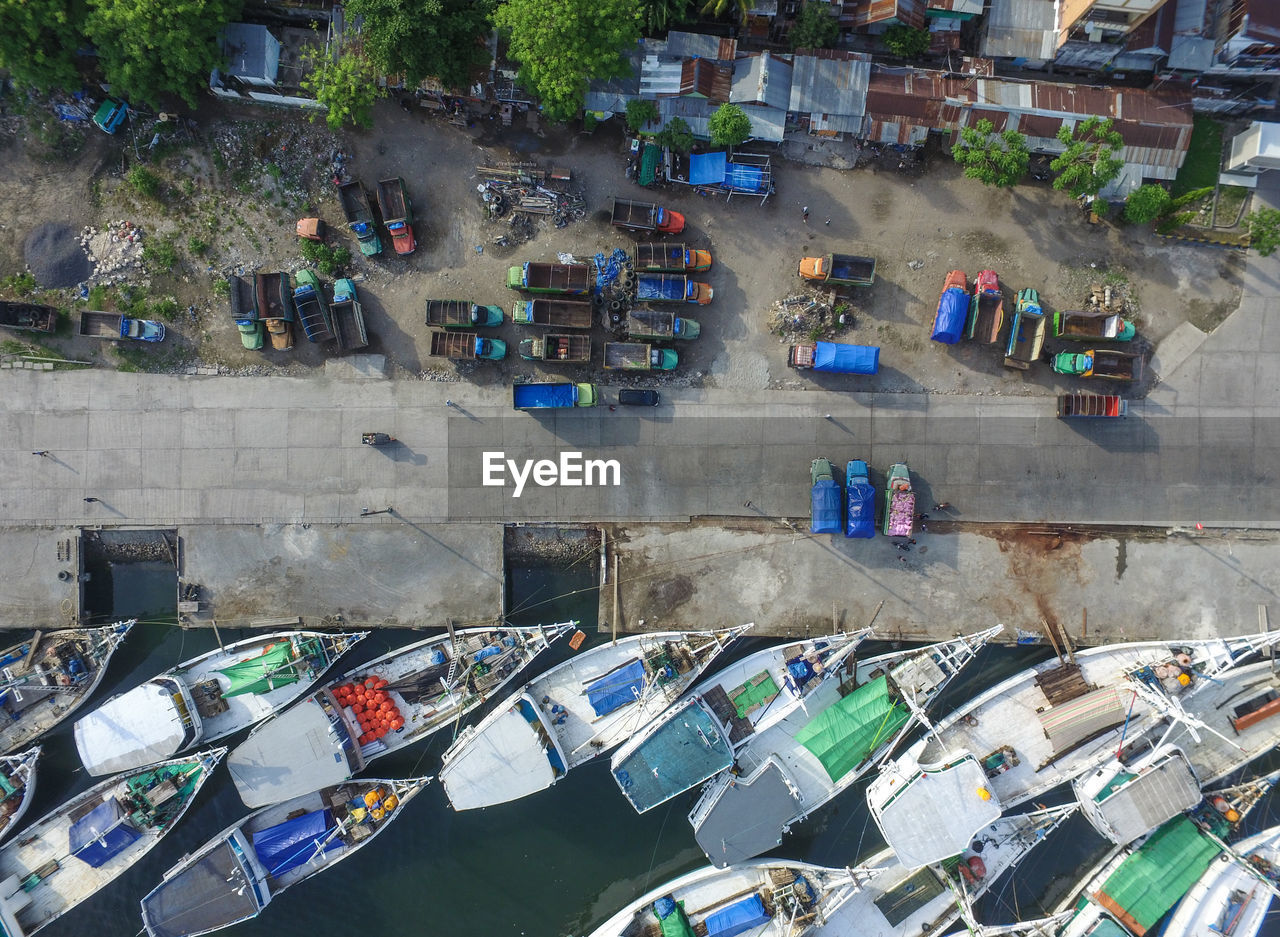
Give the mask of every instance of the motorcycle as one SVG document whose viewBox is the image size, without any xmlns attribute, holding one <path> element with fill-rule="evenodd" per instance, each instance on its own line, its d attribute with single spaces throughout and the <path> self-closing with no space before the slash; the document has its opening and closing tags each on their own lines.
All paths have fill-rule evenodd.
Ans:
<svg viewBox="0 0 1280 937">
<path fill-rule="evenodd" d="M 366 445 L 379 446 L 386 445 L 395 442 L 396 438 L 385 433 L 378 432 L 362 433 L 362 444 Z"/>
</svg>

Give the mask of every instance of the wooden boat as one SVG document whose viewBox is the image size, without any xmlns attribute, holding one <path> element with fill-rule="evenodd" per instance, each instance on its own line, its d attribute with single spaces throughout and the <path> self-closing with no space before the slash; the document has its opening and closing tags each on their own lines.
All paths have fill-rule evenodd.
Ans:
<svg viewBox="0 0 1280 937">
<path fill-rule="evenodd" d="M 292 702 L 309 689 L 338 658 L 366 636 L 368 632 L 330 634 L 311 631 L 290 631 L 252 637 L 188 660 L 133 689 L 117 695 L 75 723 L 75 743 L 87 772 L 100 777 L 158 762 L 205 743 L 216 741 L 253 725 Z"/>
<path fill-rule="evenodd" d="M 35 746 L 26 751 L 13 755 L 0 756 L 0 842 L 18 827 L 34 797 L 38 760 L 41 754 L 41 746 Z"/>
<path fill-rule="evenodd" d="M 587 762 L 643 730 L 679 698 L 728 645 L 751 628 L 751 624 L 722 630 L 659 632 L 631 636 L 593 648 L 549 670 L 498 705 L 476 725 L 465 730 L 443 756 L 439 778 L 455 810 L 471 809 L 507 802 L 550 787 L 574 767 Z"/>
<path fill-rule="evenodd" d="M 850 786 L 890 755 L 901 739 L 921 721 L 930 703 L 1002 628 L 998 627 L 920 648 L 905 649 L 859 661 L 849 679 L 826 681 L 799 707 L 766 731 L 757 733 L 737 754 L 737 770 L 723 773 L 705 788 L 689 815 L 697 841 L 714 864 L 723 867 L 759 855 L 777 846 L 789 829 Z"/>
<path fill-rule="evenodd" d="M 110 658 L 137 620 L 128 620 L 104 627 L 67 629 L 43 634 L 39 632 L 32 638 L 0 652 L 0 707 L 7 718 L 0 718 L 0 754 L 7 754 L 27 745 L 74 713 L 93 693 L 103 678 Z"/>
<path fill-rule="evenodd" d="M 623 744 L 611 758 L 611 771 L 625 798 L 641 814 L 731 768 L 737 754 L 752 738 L 788 716 L 828 680 L 839 679 L 844 663 L 871 631 L 867 630 L 788 642 L 758 652 L 729 665 L 700 683 L 683 699 Z"/>
<path fill-rule="evenodd" d="M 1233 845 L 1232 850 L 1243 862 L 1213 862 L 1177 905 L 1161 930 L 1162 937 L 1198 937 L 1209 933 L 1229 937 L 1257 937 L 1280 885 L 1280 826 L 1273 826 Z"/>
<path fill-rule="evenodd" d="M 262 807 L 343 782 L 363 770 L 369 761 L 411 745 L 454 723 L 502 689 L 550 643 L 577 627 L 577 622 L 523 628 L 497 627 L 453 630 L 394 651 L 332 679 L 287 710 L 262 723 L 228 756 L 228 767 L 243 801 L 250 807 Z"/>
<path fill-rule="evenodd" d="M 1236 668 L 1249 656 L 1280 641 L 1280 632 L 1192 642 L 1146 642 L 1102 646 L 1040 663 L 994 686 L 948 716 L 881 771 L 866 790 L 871 812 L 886 839 L 906 864 L 923 865 L 954 853 L 978 829 L 1003 811 L 1038 797 L 1109 762 L 1124 740 L 1134 742 L 1167 717 L 1174 717 L 1178 730 L 1163 741 L 1179 745 L 1187 754 L 1201 785 L 1213 782 L 1277 743 L 1280 725 L 1258 724 L 1234 739 L 1240 749 L 1207 731 L 1196 744 L 1185 723 L 1203 721 L 1230 736 L 1229 715 L 1276 691 L 1276 677 L 1255 668 Z"/>
<path fill-rule="evenodd" d="M 365 846 L 403 812 L 408 802 L 430 783 L 428 777 L 399 780 L 381 779 L 353 780 L 258 810 L 226 829 L 165 873 L 163 881 L 140 901 L 145 932 L 152 937 L 196 937 L 258 916 L 275 897 L 292 887 L 328 869 Z"/>
<path fill-rule="evenodd" d="M 73 798 L 29 827 L 23 838 L 0 845 L 0 929 L 9 937 L 28 937 L 71 910 L 118 877 L 150 852 L 180 819 L 227 750 L 220 747 L 108 779 Z"/>
</svg>

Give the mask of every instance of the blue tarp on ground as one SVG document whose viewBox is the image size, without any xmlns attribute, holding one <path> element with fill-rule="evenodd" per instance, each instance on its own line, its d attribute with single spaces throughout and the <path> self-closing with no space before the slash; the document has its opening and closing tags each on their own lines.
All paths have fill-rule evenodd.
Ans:
<svg viewBox="0 0 1280 937">
<path fill-rule="evenodd" d="M 878 372 L 878 360 L 880 348 L 871 346 L 864 346 L 818 341 L 816 345 L 813 370 L 826 372 L 864 374 L 873 375 Z"/>
<path fill-rule="evenodd" d="M 841 529 L 841 492 L 839 484 L 832 480 L 821 480 L 813 486 L 811 494 L 811 532 L 816 534 L 823 533 L 839 533 Z"/>
<path fill-rule="evenodd" d="M 724 182 L 726 173 L 727 154 L 722 151 L 702 154 L 693 154 L 689 156 L 689 183 L 693 185 L 719 185 Z"/>
<path fill-rule="evenodd" d="M 72 824 L 69 833 L 69 843 L 72 854 L 94 868 L 99 868 L 142 836 L 127 820 L 125 811 L 116 799 L 112 797 L 100 804 L 83 817 Z"/>
<path fill-rule="evenodd" d="M 734 937 L 768 922 L 770 918 L 759 895 L 754 894 L 707 916 L 705 922 L 707 929 L 707 937 Z"/>
<path fill-rule="evenodd" d="M 335 827 L 332 815 L 328 809 L 310 812 L 257 832 L 253 834 L 253 845 L 259 859 L 270 875 L 276 877 L 307 862 L 319 851 L 327 851 L 342 845 L 341 837 L 330 835 Z"/>
<path fill-rule="evenodd" d="M 767 183 L 764 171 L 759 167 L 733 163 L 728 163 L 724 186 L 735 191 L 759 194 L 767 191 Z"/>
<path fill-rule="evenodd" d="M 855 538 L 873 538 L 875 534 L 875 513 L 876 491 L 870 483 L 864 480 L 867 476 L 867 467 L 865 462 L 858 460 L 849 463 L 846 481 L 846 497 L 847 507 L 845 531 L 846 537 Z"/>
<path fill-rule="evenodd" d="M 944 291 L 940 299 L 931 336 L 932 340 L 947 344 L 954 344 L 958 342 L 963 332 L 971 302 L 967 293 L 955 288 L 951 288 Z"/>
<path fill-rule="evenodd" d="M 586 688 L 588 699 L 596 715 L 603 716 L 635 701 L 642 694 L 645 683 L 645 674 L 643 662 L 636 659 L 590 684 Z"/>
</svg>

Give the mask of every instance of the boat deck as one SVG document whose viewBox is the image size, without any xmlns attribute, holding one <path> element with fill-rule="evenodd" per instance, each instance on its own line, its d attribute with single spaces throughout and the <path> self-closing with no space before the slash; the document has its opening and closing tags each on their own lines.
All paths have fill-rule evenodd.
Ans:
<svg viewBox="0 0 1280 937">
<path fill-rule="evenodd" d="M 1256 937 L 1265 920 L 1272 901 L 1272 892 L 1238 863 L 1213 863 L 1175 908 L 1161 932 L 1162 937 L 1197 937 L 1210 934 L 1226 934 L 1232 937 Z M 1265 830 L 1234 845 L 1235 851 L 1261 870 L 1269 870 L 1272 882 L 1280 868 L 1280 826 Z"/>
</svg>

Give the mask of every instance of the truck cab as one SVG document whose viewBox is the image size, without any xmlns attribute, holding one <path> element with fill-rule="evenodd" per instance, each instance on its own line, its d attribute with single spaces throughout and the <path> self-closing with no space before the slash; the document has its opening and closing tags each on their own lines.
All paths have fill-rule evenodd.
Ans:
<svg viewBox="0 0 1280 937">
<path fill-rule="evenodd" d="M 160 342 L 164 340 L 166 333 L 164 324 L 156 321 L 124 317 L 121 324 L 121 336 L 128 338 L 149 342 Z"/>
<path fill-rule="evenodd" d="M 496 305 L 487 305 L 471 304 L 470 315 L 472 325 L 476 327 L 500 327 L 503 322 L 503 311 L 501 307 Z"/>
<path fill-rule="evenodd" d="M 94 124 L 108 134 L 114 134 L 126 119 L 128 112 L 128 106 L 126 102 L 115 100 L 107 97 L 99 107 L 93 118 Z"/>
</svg>

